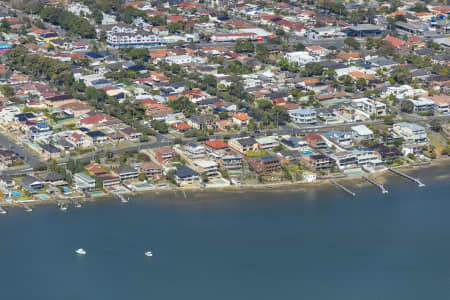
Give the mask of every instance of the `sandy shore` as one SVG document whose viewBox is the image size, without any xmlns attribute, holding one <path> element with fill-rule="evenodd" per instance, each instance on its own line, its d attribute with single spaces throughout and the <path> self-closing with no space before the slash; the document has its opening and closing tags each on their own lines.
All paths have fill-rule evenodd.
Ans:
<svg viewBox="0 0 450 300">
<path fill-rule="evenodd" d="M 184 197 L 186 192 L 192 193 L 213 192 L 245 192 L 270 190 L 273 191 L 305 191 L 312 187 L 332 185 L 328 179 L 319 179 L 314 182 L 282 182 L 247 185 L 235 185 L 219 187 L 198 187 L 194 186 L 180 187 L 173 187 L 143 191 L 123 193 L 124 197 L 135 197 L 165 193 L 172 193 L 177 194 Z M 413 164 L 396 167 L 399 171 L 404 171 L 408 173 L 414 173 L 421 170 L 421 177 L 434 180 L 440 180 L 450 178 L 450 158 L 441 158 L 430 162 Z M 351 182 L 352 188 L 360 188 L 371 185 L 359 175 L 334 178 L 343 184 Z M 386 184 L 394 177 L 399 177 L 386 169 L 376 173 L 368 174 L 367 177 L 380 184 Z M 76 198 L 79 203 L 98 201 L 110 201 L 113 197 L 107 194 L 101 194 L 86 198 Z M 33 201 L 27 201 L 23 203 L 29 206 L 42 205 L 57 205 L 57 200 L 35 200 Z M 13 203 L 1 202 L 0 206 L 5 207 L 20 207 L 22 203 Z M 437 174 L 426 171 L 440 169 L 444 171 Z M 68 200 L 62 202 L 69 202 Z"/>
</svg>

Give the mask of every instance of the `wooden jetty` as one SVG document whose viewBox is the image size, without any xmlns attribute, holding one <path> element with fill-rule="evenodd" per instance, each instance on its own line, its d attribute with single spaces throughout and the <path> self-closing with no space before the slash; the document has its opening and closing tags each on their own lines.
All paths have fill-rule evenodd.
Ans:
<svg viewBox="0 0 450 300">
<path fill-rule="evenodd" d="M 370 179 L 366 176 L 362 176 L 366 181 L 376 186 L 380 189 L 383 194 L 387 194 L 389 192 L 384 188 L 383 184 L 381 184 L 377 183 Z"/>
<path fill-rule="evenodd" d="M 418 179 L 410 176 L 406 174 L 392 168 L 388 168 L 389 171 L 393 172 L 393 173 L 405 178 L 411 181 L 412 181 L 418 185 L 418 187 L 425 187 L 425 184 L 424 184 Z"/>
<path fill-rule="evenodd" d="M 334 184 L 335 186 L 349 194 L 353 196 L 354 198 L 356 195 L 356 193 L 350 190 L 342 185 L 338 183 L 333 179 L 330 179 L 330 182 Z"/>
</svg>

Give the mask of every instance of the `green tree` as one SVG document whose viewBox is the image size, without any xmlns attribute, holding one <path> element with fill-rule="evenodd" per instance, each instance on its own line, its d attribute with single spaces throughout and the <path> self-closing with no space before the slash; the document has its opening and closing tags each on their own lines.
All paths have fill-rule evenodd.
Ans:
<svg viewBox="0 0 450 300">
<path fill-rule="evenodd" d="M 441 123 L 439 120 L 435 119 L 430 122 L 430 128 L 434 131 L 439 132 L 441 129 L 442 128 Z"/>
<path fill-rule="evenodd" d="M 362 78 L 359 78 L 356 82 L 355 84 L 357 89 L 360 90 L 364 90 L 366 88 L 367 84 L 367 83 L 366 79 Z"/>
<path fill-rule="evenodd" d="M 297 43 L 295 46 L 295 50 L 298 51 L 303 51 L 305 50 L 305 46 L 301 43 Z"/>
<path fill-rule="evenodd" d="M 397 66 L 392 73 L 391 77 L 395 82 L 399 84 L 403 84 L 410 83 L 411 81 L 411 74 L 409 69 L 405 66 Z"/>
<path fill-rule="evenodd" d="M 103 179 L 97 176 L 96 178 L 95 176 L 95 183 L 96 189 L 100 189 L 99 190 L 103 188 Z"/>
<path fill-rule="evenodd" d="M 350 47 L 352 47 L 354 49 L 360 49 L 360 44 L 355 38 L 351 37 L 347 37 L 344 41 L 344 43 Z"/>
<path fill-rule="evenodd" d="M 138 180 L 142 182 L 147 180 L 147 175 L 144 173 L 140 173 L 138 176 Z"/>
<path fill-rule="evenodd" d="M 413 111 L 414 107 L 413 103 L 412 102 L 408 100 L 404 100 L 403 102 L 402 100 L 401 107 L 401 111 L 408 113 L 411 113 Z"/>
<path fill-rule="evenodd" d="M 11 29 L 11 27 L 9 21 L 5 18 L 3 18 L 0 24 L 0 31 L 3 32 L 8 33 Z"/>
<path fill-rule="evenodd" d="M 321 64 L 317 62 L 310 62 L 312 63 L 307 63 L 304 70 L 305 76 L 311 77 L 310 76 L 322 75 L 323 71 L 323 68 Z"/>
</svg>

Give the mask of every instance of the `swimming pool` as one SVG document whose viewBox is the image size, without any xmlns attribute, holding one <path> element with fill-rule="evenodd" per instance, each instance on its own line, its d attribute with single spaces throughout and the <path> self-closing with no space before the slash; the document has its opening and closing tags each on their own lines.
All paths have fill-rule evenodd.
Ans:
<svg viewBox="0 0 450 300">
<path fill-rule="evenodd" d="M 15 197 L 19 197 L 22 195 L 20 193 L 16 192 L 12 192 L 11 194 Z"/>
<path fill-rule="evenodd" d="M 302 153 L 305 155 L 310 155 L 314 152 L 310 151 L 307 150 Z"/>
<path fill-rule="evenodd" d="M 37 196 L 43 200 L 47 200 L 50 198 L 46 195 L 44 194 L 40 194 Z"/>
<path fill-rule="evenodd" d="M 143 184 L 139 184 L 133 185 L 137 188 L 145 188 L 150 187 L 150 185 L 145 183 L 141 183 Z"/>
<path fill-rule="evenodd" d="M 220 184 L 224 184 L 227 183 L 223 180 L 216 180 L 215 183 Z"/>
<path fill-rule="evenodd" d="M 63 193 L 66 194 L 71 194 L 72 193 L 69 189 L 65 188 L 63 188 Z"/>
</svg>

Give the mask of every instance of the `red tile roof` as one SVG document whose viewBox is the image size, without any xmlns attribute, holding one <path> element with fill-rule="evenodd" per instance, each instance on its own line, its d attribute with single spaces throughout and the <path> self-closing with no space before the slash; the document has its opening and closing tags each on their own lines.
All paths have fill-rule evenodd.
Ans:
<svg viewBox="0 0 450 300">
<path fill-rule="evenodd" d="M 389 43 L 394 47 L 397 48 L 401 48 L 403 46 L 404 42 L 404 41 L 395 37 L 388 35 L 384 40 Z"/>
<path fill-rule="evenodd" d="M 205 142 L 205 145 L 210 146 L 208 147 L 218 150 L 220 149 L 224 149 L 228 148 L 228 144 L 226 143 L 222 140 L 210 140 Z"/>
</svg>

